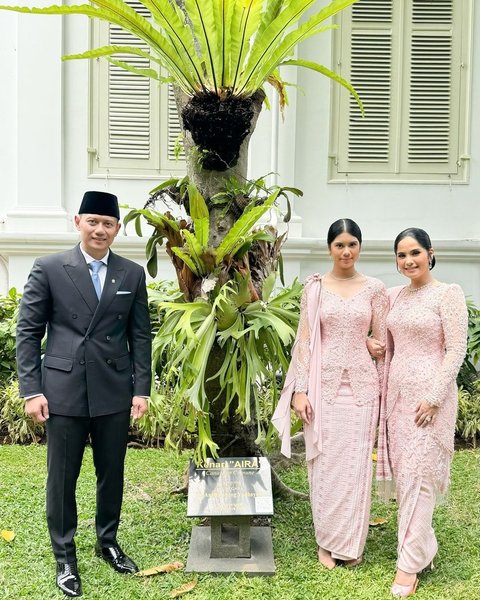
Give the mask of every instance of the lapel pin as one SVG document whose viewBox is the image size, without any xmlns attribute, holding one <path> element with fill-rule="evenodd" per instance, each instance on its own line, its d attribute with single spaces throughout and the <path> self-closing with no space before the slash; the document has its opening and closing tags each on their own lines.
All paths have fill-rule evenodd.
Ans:
<svg viewBox="0 0 480 600">
<path fill-rule="evenodd" d="M 113 282 L 111 283 L 115 283 L 115 279 L 110 280 Z"/>
</svg>

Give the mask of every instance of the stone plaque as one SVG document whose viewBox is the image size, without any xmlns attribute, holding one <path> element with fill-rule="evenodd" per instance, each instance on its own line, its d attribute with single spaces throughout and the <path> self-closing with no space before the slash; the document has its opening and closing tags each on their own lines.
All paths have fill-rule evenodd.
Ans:
<svg viewBox="0 0 480 600">
<path fill-rule="evenodd" d="M 257 516 L 273 514 L 273 506 L 270 465 L 266 457 L 243 458 L 231 458 L 207 459 L 202 465 L 197 466 L 191 461 L 189 469 L 188 503 L 187 516 L 191 517 L 232 516 Z"/>
</svg>

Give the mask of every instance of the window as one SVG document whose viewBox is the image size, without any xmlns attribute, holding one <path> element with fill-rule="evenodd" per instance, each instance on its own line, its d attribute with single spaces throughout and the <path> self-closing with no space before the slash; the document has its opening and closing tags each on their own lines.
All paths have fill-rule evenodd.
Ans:
<svg viewBox="0 0 480 600">
<path fill-rule="evenodd" d="M 156 80 L 138 75 L 116 66 L 101 58 L 92 61 L 91 76 L 90 142 L 88 150 L 90 158 L 90 174 L 126 177 L 148 177 L 178 175 L 185 172 L 183 153 L 177 161 L 175 155 L 181 132 L 172 86 L 161 84 Z M 110 45 L 129 45 L 148 50 L 145 44 L 118 26 L 95 20 L 92 26 L 92 48 Z M 115 58 L 141 69 L 158 68 L 147 59 L 128 55 L 116 55 Z M 137 0 L 128 0 L 128 4 L 147 19 L 151 13 Z"/>
<path fill-rule="evenodd" d="M 356 101 L 341 86 L 334 86 L 333 98 L 329 173 L 331 181 L 406 181 L 432 183 L 468 182 L 468 144 L 472 7 L 472 0 L 360 0 L 338 17 L 339 28 L 334 35 L 334 66 L 340 74 L 354 85 L 364 103 L 365 115 L 363 119 Z"/>
</svg>

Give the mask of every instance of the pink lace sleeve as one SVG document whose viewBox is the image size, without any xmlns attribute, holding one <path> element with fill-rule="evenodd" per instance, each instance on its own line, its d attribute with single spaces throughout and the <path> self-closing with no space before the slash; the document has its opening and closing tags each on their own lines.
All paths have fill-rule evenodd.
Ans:
<svg viewBox="0 0 480 600">
<path fill-rule="evenodd" d="M 371 300 L 372 312 L 372 320 L 371 322 L 372 336 L 379 341 L 386 344 L 387 330 L 386 323 L 389 307 L 389 302 L 385 286 L 379 282 L 379 283 L 375 290 Z M 384 372 L 385 355 L 376 360 L 376 365 L 379 379 L 380 389 L 382 389 Z"/>
<path fill-rule="evenodd" d="M 455 380 L 466 353 L 468 325 L 468 316 L 465 299 L 462 289 L 456 284 L 452 284 L 448 288 L 442 298 L 440 310 L 445 342 L 445 356 L 434 383 L 433 388 L 426 398 L 427 403 L 433 406 L 440 406 L 448 394 L 450 386 Z"/>
<path fill-rule="evenodd" d="M 301 300 L 299 324 L 296 339 L 296 359 L 294 363 L 295 379 L 295 392 L 308 392 L 308 385 L 310 362 L 310 332 L 308 314 L 308 305 L 307 300 L 308 292 L 306 287 L 304 289 Z"/>
</svg>

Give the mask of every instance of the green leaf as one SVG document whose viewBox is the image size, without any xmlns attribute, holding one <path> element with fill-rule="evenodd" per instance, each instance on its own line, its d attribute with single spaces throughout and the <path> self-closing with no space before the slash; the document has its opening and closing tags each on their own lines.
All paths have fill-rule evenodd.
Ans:
<svg viewBox="0 0 480 600">
<path fill-rule="evenodd" d="M 133 209 L 124 217 L 123 222 L 124 226 L 126 227 L 127 224 L 134 219 L 137 218 L 140 213 L 139 213 L 137 209 Z M 123 230 L 126 231 L 126 229 Z"/>
<path fill-rule="evenodd" d="M 352 4 L 356 0 L 334 0 L 328 5 L 316 13 L 300 26 L 286 35 L 286 31 L 298 22 L 304 13 L 315 4 L 317 0 L 296 0 L 287 5 L 271 23 L 264 30 L 262 36 L 256 37 L 241 80 L 237 85 L 235 92 L 239 94 L 251 94 L 263 84 L 271 73 L 278 67 L 300 42 L 320 32 L 319 23 L 332 16 L 344 8 Z"/>
<path fill-rule="evenodd" d="M 232 33 L 235 37 L 236 32 L 231 31 L 232 15 L 237 3 L 235 0 L 220 0 L 213 2 L 214 20 L 217 25 L 217 42 L 218 62 L 215 66 L 215 71 L 218 76 L 219 85 L 221 89 L 227 88 L 230 80 L 230 62 L 229 58 L 232 51 Z"/>
<path fill-rule="evenodd" d="M 236 41 L 233 49 L 230 49 L 230 75 L 233 79 L 227 82 L 229 87 L 236 89 L 237 82 L 243 69 L 245 59 L 250 49 L 250 41 L 258 29 L 260 22 L 263 0 L 245 0 L 236 4 L 240 5 L 235 12 L 232 21 L 232 35 L 231 39 Z"/>
<path fill-rule="evenodd" d="M 143 233 L 142 235 L 141 220 L 140 215 L 136 218 L 135 223 L 135 229 L 137 236 L 142 237 Z"/>
<path fill-rule="evenodd" d="M 171 247 L 171 251 L 183 261 L 195 275 L 200 276 L 200 275 L 195 264 L 189 255 L 185 251 L 178 247 Z"/>
<path fill-rule="evenodd" d="M 203 197 L 200 193 L 195 185 L 189 184 L 187 187 L 188 191 L 188 195 L 190 207 L 190 214 L 193 220 L 204 218 L 208 218 L 209 216 L 208 208 Z"/>
<path fill-rule="evenodd" d="M 222 241 L 216 250 L 216 264 L 219 265 L 223 260 L 225 256 L 233 254 L 245 241 L 245 237 L 258 220 L 271 208 L 279 194 L 279 188 L 269 196 L 263 205 L 253 208 L 249 211 L 244 213 L 235 223 L 229 232 Z"/>
<path fill-rule="evenodd" d="M 146 267 L 148 272 L 152 278 L 156 278 L 158 270 L 158 266 L 157 253 L 156 246 L 153 246 L 149 258 L 148 256 Z"/>
<path fill-rule="evenodd" d="M 132 73 L 136 75 L 154 79 L 158 81 L 160 77 L 158 72 L 153 69 L 144 69 L 132 66 L 132 65 L 124 61 L 120 61 L 116 59 L 110 57 L 106 57 L 107 61 L 116 66 Z"/>
<path fill-rule="evenodd" d="M 208 246 L 209 232 L 209 215 L 208 208 L 203 197 L 198 190 L 192 183 L 188 187 L 188 194 L 190 211 L 190 215 L 194 223 L 195 236 L 202 247 Z"/>
<path fill-rule="evenodd" d="M 284 65 L 301 66 L 318 72 L 330 78 L 344 87 L 353 95 L 359 106 L 363 115 L 365 114 L 364 107 L 362 102 L 358 94 L 352 85 L 346 80 L 336 73 L 324 66 L 311 61 L 303 60 L 287 60 L 280 64 Z"/>
<path fill-rule="evenodd" d="M 199 81 L 192 77 L 192 69 L 187 69 L 185 64 L 180 58 L 180 53 L 169 37 L 156 30 L 149 22 L 132 8 L 120 0 L 94 0 L 93 2 L 98 8 L 87 5 L 60 6 L 56 5 L 44 8 L 36 8 L 4 6 L 0 8 L 17 12 L 35 14 L 81 14 L 116 24 L 144 41 L 152 50 L 158 54 L 159 59 L 171 75 L 175 76 L 178 85 L 187 93 L 191 93 L 199 88 Z M 197 66 L 192 58 L 189 62 L 195 72 L 200 76 Z M 160 0 L 162 4 L 170 6 L 169 0 Z"/>
<path fill-rule="evenodd" d="M 276 280 L 276 272 L 271 272 L 266 278 L 263 283 L 262 290 L 262 298 L 264 302 L 268 302 L 273 291 Z"/>
<path fill-rule="evenodd" d="M 171 178 L 164 181 L 149 192 L 149 195 L 152 196 L 160 191 L 173 186 L 177 186 L 179 179 L 177 178 Z"/>
<path fill-rule="evenodd" d="M 214 91 L 218 96 L 220 89 L 220 83 L 218 79 L 221 74 L 222 57 L 218 34 L 220 23 L 215 22 L 218 16 L 218 12 L 214 10 L 212 0 L 185 0 L 185 7 L 191 21 L 196 39 L 199 46 L 201 56 L 203 57 L 207 76 L 208 87 Z"/>
<path fill-rule="evenodd" d="M 165 0 L 141 0 L 143 5 L 150 10 L 153 19 L 161 28 L 165 42 L 164 55 L 166 66 L 170 73 L 176 77 L 178 84 L 187 93 L 201 89 L 206 90 L 203 81 L 203 69 L 195 48 L 195 41 L 190 27 L 186 24 L 184 15 L 176 3 Z M 190 91 L 181 84 L 187 80 Z"/>
<path fill-rule="evenodd" d="M 266 3 L 265 10 L 262 16 L 261 22 L 258 29 L 257 35 L 261 37 L 266 28 L 277 18 L 280 13 L 286 2 L 285 0 L 271 0 Z"/>
<path fill-rule="evenodd" d="M 183 233 L 188 249 L 191 258 L 195 264 L 197 271 L 198 275 L 207 275 L 207 268 L 205 263 L 202 257 L 203 249 L 196 237 L 192 233 L 185 229 Z"/>
<path fill-rule="evenodd" d="M 159 58 L 135 46 L 124 46 L 112 45 L 110 46 L 106 46 L 91 50 L 78 54 L 64 55 L 62 58 L 63 61 L 81 59 L 89 59 L 110 56 L 114 54 L 129 54 L 139 56 L 158 63 L 158 64 L 162 64 Z"/>
</svg>

